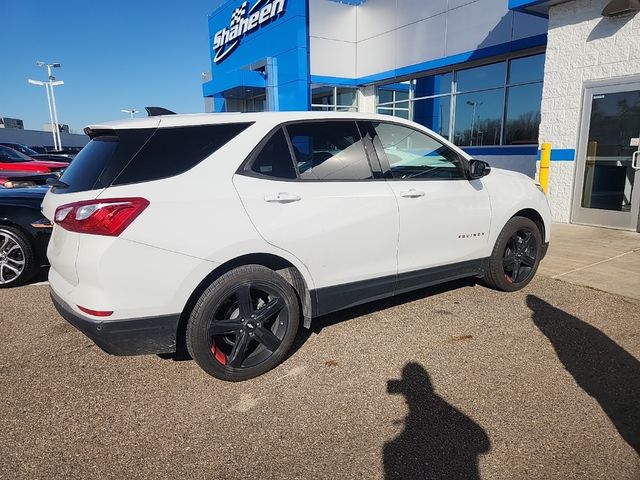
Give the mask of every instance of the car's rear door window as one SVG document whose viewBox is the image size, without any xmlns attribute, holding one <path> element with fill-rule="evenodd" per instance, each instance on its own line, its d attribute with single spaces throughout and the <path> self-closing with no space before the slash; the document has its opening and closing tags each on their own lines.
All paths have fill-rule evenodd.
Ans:
<svg viewBox="0 0 640 480">
<path fill-rule="evenodd" d="M 268 139 L 252 163 L 250 170 L 255 173 L 270 177 L 285 179 L 296 179 L 297 175 L 287 140 L 281 127 Z"/>
<path fill-rule="evenodd" d="M 304 122 L 286 125 L 286 127 L 293 149 L 301 180 L 363 180 L 372 178 L 372 173 L 358 128 L 354 121 L 325 121 L 319 122 Z"/>
</svg>

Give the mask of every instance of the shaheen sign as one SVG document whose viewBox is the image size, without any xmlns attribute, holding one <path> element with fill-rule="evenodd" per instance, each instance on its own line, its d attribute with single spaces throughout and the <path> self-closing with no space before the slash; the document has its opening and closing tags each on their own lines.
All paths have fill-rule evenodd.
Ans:
<svg viewBox="0 0 640 480">
<path fill-rule="evenodd" d="M 262 26 L 283 14 L 285 10 L 285 0 L 257 0 L 255 4 L 248 9 L 248 2 L 246 1 L 232 12 L 229 27 L 226 27 L 216 32 L 213 42 L 214 58 L 214 63 L 219 63 L 230 55 L 239 45 L 242 38 L 254 32 Z"/>
</svg>

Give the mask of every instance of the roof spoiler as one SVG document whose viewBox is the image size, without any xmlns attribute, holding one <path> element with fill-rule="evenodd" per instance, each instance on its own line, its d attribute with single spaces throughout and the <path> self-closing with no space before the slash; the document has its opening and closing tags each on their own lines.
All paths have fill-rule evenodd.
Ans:
<svg viewBox="0 0 640 480">
<path fill-rule="evenodd" d="M 174 115 L 177 113 L 161 107 L 144 107 L 147 112 L 149 117 L 164 115 Z"/>
</svg>

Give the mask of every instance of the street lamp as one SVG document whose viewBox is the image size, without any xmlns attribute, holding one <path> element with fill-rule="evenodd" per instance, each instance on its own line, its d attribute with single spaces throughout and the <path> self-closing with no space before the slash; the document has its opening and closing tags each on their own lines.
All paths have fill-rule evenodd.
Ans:
<svg viewBox="0 0 640 480">
<path fill-rule="evenodd" d="M 121 112 L 129 114 L 131 119 L 133 119 L 136 113 L 139 113 L 139 111 L 134 109 L 129 110 L 125 109 L 122 109 Z"/>
<path fill-rule="evenodd" d="M 54 148 L 57 152 L 62 149 L 61 139 L 54 91 L 54 86 L 59 86 L 65 83 L 62 81 L 56 81 L 55 77 L 52 73 L 52 68 L 60 68 L 62 64 L 58 63 L 47 64 L 42 61 L 37 61 L 36 64 L 39 67 L 46 67 L 48 72 L 48 81 L 45 82 L 29 79 L 27 83 L 38 86 L 44 86 L 46 90 L 51 125 L 54 144 Z"/>
<path fill-rule="evenodd" d="M 471 128 L 471 132 L 470 145 L 473 146 L 473 135 L 475 124 L 476 108 L 481 105 L 483 104 L 483 102 L 473 101 L 466 101 L 467 105 L 469 105 L 473 107 L 472 121 Z"/>
</svg>

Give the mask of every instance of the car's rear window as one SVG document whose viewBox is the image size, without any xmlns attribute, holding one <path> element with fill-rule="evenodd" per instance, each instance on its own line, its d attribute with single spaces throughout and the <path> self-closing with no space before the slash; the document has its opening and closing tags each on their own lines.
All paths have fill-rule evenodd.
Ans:
<svg viewBox="0 0 640 480">
<path fill-rule="evenodd" d="M 120 185 L 161 179 L 181 174 L 192 168 L 217 150 L 248 127 L 252 123 L 234 123 L 213 125 L 150 129 L 136 129 L 114 130 L 101 132 L 87 144 L 75 158 L 59 180 L 69 187 L 53 189 L 55 193 L 68 193 L 105 188 L 111 185 Z"/>
</svg>

